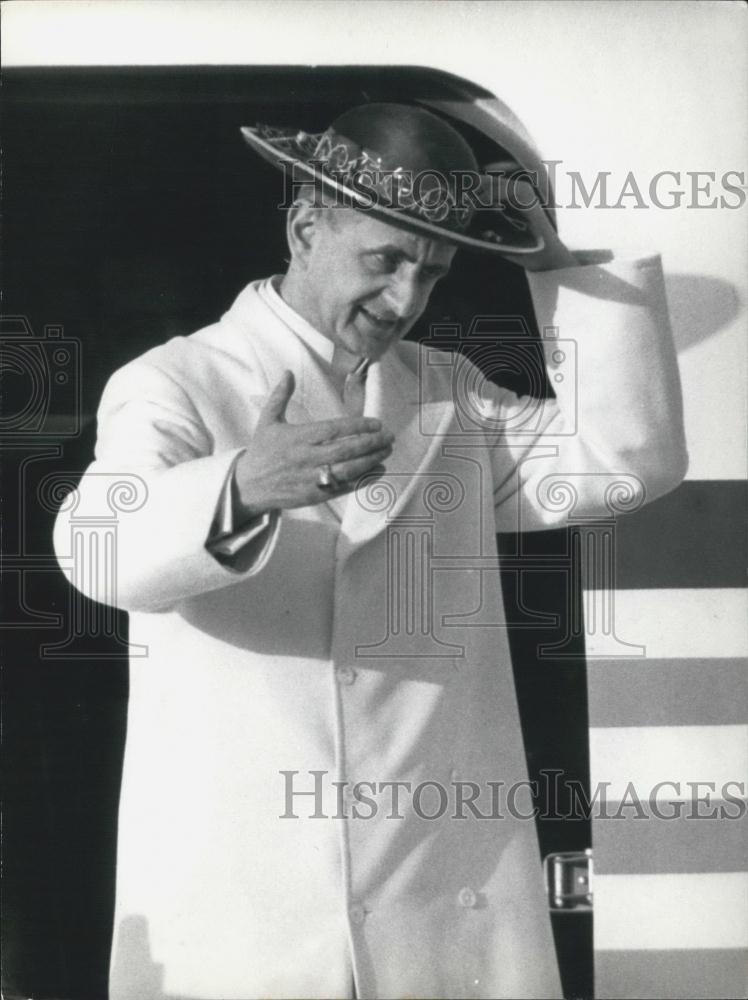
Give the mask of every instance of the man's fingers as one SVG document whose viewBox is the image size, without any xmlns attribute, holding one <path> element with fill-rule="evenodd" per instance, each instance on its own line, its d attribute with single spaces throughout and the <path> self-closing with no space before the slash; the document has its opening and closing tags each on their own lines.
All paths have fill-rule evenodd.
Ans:
<svg viewBox="0 0 748 1000">
<path fill-rule="evenodd" d="M 351 474 L 349 479 L 344 479 L 340 478 L 338 481 L 339 485 L 334 491 L 334 496 L 341 496 L 353 493 L 357 488 L 363 477 L 366 477 L 366 484 L 381 477 L 386 473 L 385 465 L 379 464 L 356 474 Z"/>
<path fill-rule="evenodd" d="M 352 482 L 364 475 L 379 470 L 384 471 L 383 461 L 389 456 L 391 449 L 385 448 L 365 456 L 345 462 L 332 464 L 331 470 L 335 478 L 341 481 Z"/>
<path fill-rule="evenodd" d="M 258 422 L 258 426 L 265 426 L 272 423 L 284 421 L 287 405 L 295 389 L 295 378 L 291 371 L 287 369 L 271 392 L 262 410 Z"/>
<path fill-rule="evenodd" d="M 392 434 L 383 430 L 375 433 L 364 433 L 335 440 L 318 446 L 319 461 L 331 463 L 348 461 L 380 451 L 390 455 L 394 438 Z"/>
<path fill-rule="evenodd" d="M 354 418 L 346 417 L 316 422 L 303 427 L 303 438 L 311 444 L 320 444 L 329 442 L 340 438 L 381 431 L 382 423 L 375 418 L 361 417 Z"/>
</svg>

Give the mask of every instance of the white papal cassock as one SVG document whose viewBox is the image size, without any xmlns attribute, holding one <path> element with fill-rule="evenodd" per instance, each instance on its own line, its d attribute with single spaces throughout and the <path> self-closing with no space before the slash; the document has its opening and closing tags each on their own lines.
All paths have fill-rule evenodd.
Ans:
<svg viewBox="0 0 748 1000">
<path fill-rule="evenodd" d="M 490 783 L 523 781 L 526 769 L 496 567 L 495 530 L 541 529 L 610 510 L 611 484 L 649 500 L 676 486 L 685 471 L 680 392 L 658 257 L 529 275 L 539 326 L 555 325 L 567 347 L 548 341 L 548 363 L 558 399 L 537 405 L 481 382 L 476 369 L 460 358 L 403 342 L 369 368 L 364 413 L 380 418 L 397 437 L 384 480 L 349 497 L 277 514 L 250 559 L 233 569 L 210 554 L 205 544 L 231 466 L 251 434 L 268 392 L 288 368 L 297 380 L 286 418 L 299 424 L 344 414 L 327 374 L 331 346 L 283 304 L 268 281 L 251 283 L 217 324 L 151 350 L 113 375 L 100 406 L 96 460 L 56 522 L 57 554 L 68 559 L 75 516 L 94 511 L 107 476 L 139 476 L 148 499 L 118 521 L 115 603 L 130 612 L 130 642 L 148 646 L 148 656 L 132 658 L 126 751 L 120 810 L 111 999 L 136 1000 L 349 996 L 353 975 L 360 997 L 555 997 L 560 989 L 533 821 L 510 816 L 503 799 L 496 818 L 481 819 L 457 799 L 457 787 L 478 786 L 477 811 L 491 814 Z M 357 817 L 343 785 L 361 783 Z M 84 586 L 93 598 L 102 596 L 93 578 Z"/>
</svg>

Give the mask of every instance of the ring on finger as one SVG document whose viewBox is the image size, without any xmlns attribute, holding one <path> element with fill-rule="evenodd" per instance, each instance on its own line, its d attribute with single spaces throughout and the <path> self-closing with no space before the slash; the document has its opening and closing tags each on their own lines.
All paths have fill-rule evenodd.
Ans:
<svg viewBox="0 0 748 1000">
<path fill-rule="evenodd" d="M 332 491 L 340 488 L 343 483 L 333 474 L 330 463 L 325 463 L 317 469 L 317 484 L 319 488 L 328 491 Z"/>
</svg>

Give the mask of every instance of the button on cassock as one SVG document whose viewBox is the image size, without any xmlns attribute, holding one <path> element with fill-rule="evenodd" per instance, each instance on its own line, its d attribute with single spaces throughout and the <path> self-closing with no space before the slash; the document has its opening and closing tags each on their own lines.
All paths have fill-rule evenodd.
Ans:
<svg viewBox="0 0 748 1000">
<path fill-rule="evenodd" d="M 351 922 L 355 925 L 360 925 L 364 922 L 366 914 L 363 906 L 359 903 L 355 903 L 350 906 L 349 913 Z"/>
<path fill-rule="evenodd" d="M 458 901 L 461 906 L 467 908 L 472 908 L 476 906 L 477 900 L 477 896 L 473 889 L 469 887 L 463 887 L 458 894 Z"/>
<path fill-rule="evenodd" d="M 356 671 L 351 666 L 344 665 L 336 668 L 336 677 L 339 683 L 343 685 L 350 685 L 354 683 L 356 675 Z"/>
</svg>

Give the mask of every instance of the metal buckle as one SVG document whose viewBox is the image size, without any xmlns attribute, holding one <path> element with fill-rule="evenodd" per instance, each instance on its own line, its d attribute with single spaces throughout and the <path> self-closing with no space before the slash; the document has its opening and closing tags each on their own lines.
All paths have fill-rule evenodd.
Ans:
<svg viewBox="0 0 748 1000">
<path fill-rule="evenodd" d="M 591 889 L 591 880 L 593 872 L 593 855 L 591 847 L 581 852 L 556 852 L 545 857 L 543 863 L 545 886 L 550 909 L 555 912 L 568 912 L 583 913 L 592 911 L 593 897 Z"/>
</svg>

